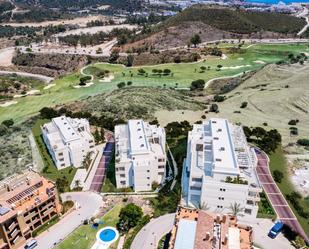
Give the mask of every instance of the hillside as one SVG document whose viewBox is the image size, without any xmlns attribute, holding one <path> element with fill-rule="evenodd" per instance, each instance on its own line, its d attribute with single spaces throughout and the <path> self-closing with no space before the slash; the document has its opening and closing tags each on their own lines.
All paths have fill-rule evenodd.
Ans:
<svg viewBox="0 0 309 249">
<path fill-rule="evenodd" d="M 151 27 L 151 32 L 139 35 L 134 43 L 125 45 L 123 49 L 127 50 L 133 47 L 150 47 L 158 49 L 170 48 L 176 46 L 186 46 L 193 34 L 199 34 L 201 38 L 202 42 L 210 41 L 219 39 L 236 38 L 281 38 L 294 37 L 297 33 L 306 23 L 305 19 L 295 17 L 290 15 L 275 13 L 267 13 L 239 10 L 215 6 L 197 5 L 188 8 L 174 16 L 155 26 Z"/>
</svg>

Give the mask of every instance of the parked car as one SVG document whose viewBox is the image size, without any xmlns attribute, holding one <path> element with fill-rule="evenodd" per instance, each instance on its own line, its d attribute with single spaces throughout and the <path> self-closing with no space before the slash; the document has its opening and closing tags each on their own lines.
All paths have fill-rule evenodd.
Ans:
<svg viewBox="0 0 309 249">
<path fill-rule="evenodd" d="M 37 240 L 33 239 L 31 241 L 27 242 L 27 243 L 24 247 L 24 249 L 30 249 L 34 248 L 38 245 Z"/>
<path fill-rule="evenodd" d="M 268 234 L 269 237 L 274 239 L 275 238 L 276 238 L 278 234 L 282 231 L 283 227 L 283 223 L 279 221 L 277 222 L 276 222 L 272 228 L 270 230 Z"/>
</svg>

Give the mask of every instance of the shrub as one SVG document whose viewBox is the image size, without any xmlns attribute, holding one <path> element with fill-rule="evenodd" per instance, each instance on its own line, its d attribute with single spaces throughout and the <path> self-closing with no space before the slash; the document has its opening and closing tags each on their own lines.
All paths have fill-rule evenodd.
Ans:
<svg viewBox="0 0 309 249">
<path fill-rule="evenodd" d="M 279 183 L 281 183 L 282 179 L 283 179 L 284 175 L 281 171 L 277 170 L 274 170 L 273 173 L 274 180 Z"/>
<path fill-rule="evenodd" d="M 125 82 L 121 82 L 117 84 L 117 87 L 120 89 L 125 87 L 126 86 Z"/>
<path fill-rule="evenodd" d="M 91 76 L 83 76 L 85 77 L 81 77 L 80 80 L 80 84 L 84 84 L 90 81 L 92 78 Z"/>
<path fill-rule="evenodd" d="M 246 108 L 248 104 L 247 102 L 242 102 L 240 108 Z"/>
<path fill-rule="evenodd" d="M 216 114 L 219 110 L 219 108 L 217 104 L 213 104 L 210 106 L 210 110 L 208 111 L 212 112 L 216 112 Z"/>
<path fill-rule="evenodd" d="M 298 145 L 305 146 L 309 146 L 309 139 L 299 139 L 297 142 Z"/>
<path fill-rule="evenodd" d="M 14 123 L 13 119 L 8 119 L 10 120 L 5 120 L 1 123 L 4 125 L 9 128 L 10 127 L 14 125 Z"/>
<path fill-rule="evenodd" d="M 190 89 L 191 91 L 196 90 L 203 90 L 205 86 L 205 81 L 202 79 L 197 79 L 199 80 L 192 81 Z"/>
<path fill-rule="evenodd" d="M 298 125 L 296 124 L 300 121 L 297 119 L 295 120 L 291 120 L 287 123 L 290 125 Z"/>
<path fill-rule="evenodd" d="M 219 95 L 215 95 L 214 97 L 214 101 L 217 102 L 223 102 L 225 100 L 225 96 Z"/>
</svg>

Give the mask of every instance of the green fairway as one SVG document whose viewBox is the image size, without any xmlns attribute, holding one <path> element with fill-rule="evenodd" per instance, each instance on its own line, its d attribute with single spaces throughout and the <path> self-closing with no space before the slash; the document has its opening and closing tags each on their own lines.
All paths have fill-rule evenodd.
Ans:
<svg viewBox="0 0 309 249">
<path fill-rule="evenodd" d="M 107 213 L 101 218 L 101 221 L 103 221 L 103 224 L 98 226 L 100 227 L 97 229 L 92 228 L 91 225 L 82 225 L 77 229 L 62 242 L 57 246 L 56 245 L 55 249 L 90 249 L 94 243 L 95 242 L 95 238 L 97 231 L 103 227 L 108 226 L 110 226 L 115 227 L 118 221 L 119 217 L 118 217 L 122 206 L 120 205 L 116 205 Z M 111 249 L 117 248 L 116 247 L 116 245 L 112 245 Z"/>
<path fill-rule="evenodd" d="M 12 100 L 18 102 L 6 107 L 0 107 L 0 122 L 6 119 L 13 118 L 15 122 L 21 122 L 25 120 L 30 116 L 35 114 L 42 108 L 48 106 L 53 106 L 78 100 L 91 96 L 116 89 L 118 83 L 131 81 L 133 86 L 148 86 L 169 87 L 188 88 L 193 80 L 200 79 L 207 81 L 214 78 L 237 75 L 246 71 L 257 70 L 269 63 L 273 63 L 286 58 L 289 53 L 293 53 L 308 52 L 308 44 L 285 44 L 271 45 L 260 44 L 251 46 L 250 45 L 239 54 L 227 54 L 227 58 L 223 59 L 216 57 L 210 57 L 202 61 L 194 63 L 164 64 L 152 66 L 146 66 L 127 68 L 122 65 L 103 64 L 101 63 L 88 66 L 83 72 L 86 74 L 91 74 L 96 70 L 109 70 L 111 78 L 103 82 L 95 77 L 94 84 L 88 87 L 74 88 L 79 82 L 80 74 L 76 73 L 68 75 L 54 81 L 55 85 L 48 89 L 39 88 L 41 94 L 37 96 L 29 96 Z M 162 70 L 167 69 L 171 69 L 171 74 L 167 75 L 154 75 L 152 71 L 154 69 Z M 145 70 L 145 74 L 139 74 L 138 70 L 142 68 Z M 217 65 L 223 65 L 222 69 L 218 71 Z M 207 68 L 205 71 L 201 70 L 202 66 Z"/>
</svg>

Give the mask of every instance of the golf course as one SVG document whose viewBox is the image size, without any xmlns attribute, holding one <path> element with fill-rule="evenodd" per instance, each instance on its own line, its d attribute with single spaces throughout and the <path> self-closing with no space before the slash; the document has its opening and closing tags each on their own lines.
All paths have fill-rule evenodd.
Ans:
<svg viewBox="0 0 309 249">
<path fill-rule="evenodd" d="M 162 87 L 189 88 L 193 80 L 202 79 L 206 82 L 212 79 L 222 77 L 232 77 L 250 71 L 255 71 L 262 68 L 266 65 L 286 60 L 291 52 L 295 55 L 302 53 L 309 54 L 309 44 L 253 44 L 249 45 L 245 44 L 237 53 L 225 53 L 225 49 L 229 46 L 237 47 L 237 45 L 217 44 L 217 47 L 222 48 L 224 55 L 223 57 L 208 56 L 197 62 L 192 63 L 164 64 L 153 66 L 125 67 L 118 64 L 99 63 L 89 65 L 77 72 L 66 75 L 55 80 L 44 87 L 38 87 L 39 92 L 34 95 L 30 95 L 13 99 L 5 103 L 0 105 L 0 122 L 13 117 L 15 122 L 23 122 L 30 116 L 36 114 L 41 108 L 83 99 L 98 94 L 111 91 L 118 88 L 120 83 L 130 86 L 143 86 Z M 86 77 L 91 78 L 89 83 L 83 86 L 79 85 L 81 77 Z"/>
</svg>

